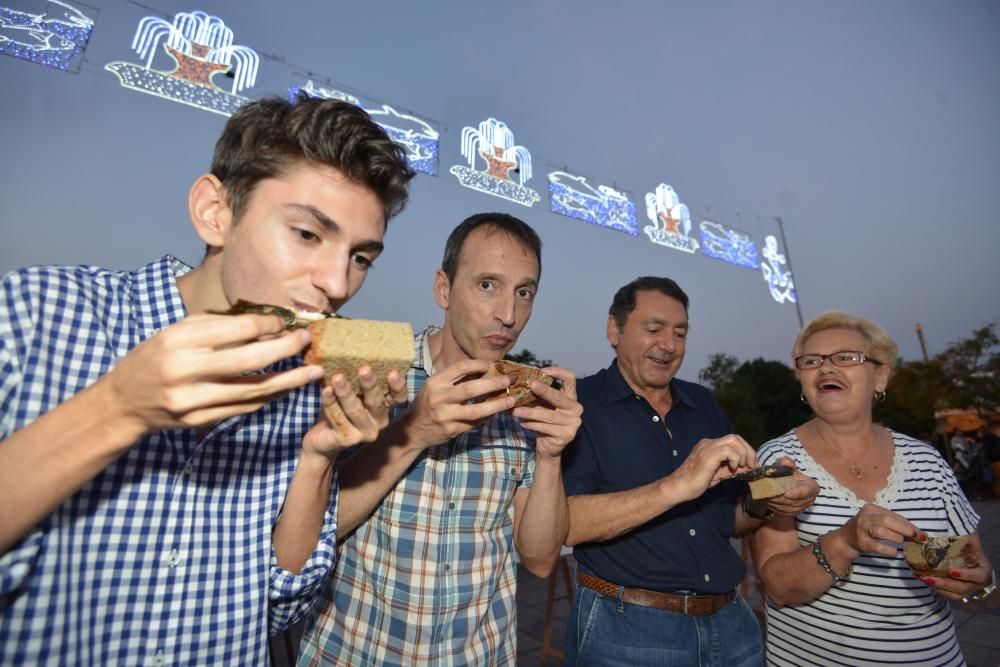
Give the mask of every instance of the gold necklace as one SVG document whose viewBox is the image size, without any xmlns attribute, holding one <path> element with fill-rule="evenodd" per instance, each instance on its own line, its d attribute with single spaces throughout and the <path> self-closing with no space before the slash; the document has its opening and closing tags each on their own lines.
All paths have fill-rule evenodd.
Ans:
<svg viewBox="0 0 1000 667">
<path fill-rule="evenodd" d="M 851 473 L 859 480 L 863 479 L 865 470 L 863 463 L 867 460 L 868 452 L 866 452 L 865 456 L 860 462 L 856 461 L 853 462 L 837 448 L 832 446 L 826 439 L 817 425 L 814 425 L 814 429 L 826 447 L 832 450 L 848 464 Z M 873 471 L 878 469 L 877 464 L 872 464 Z M 875 441 L 874 438 L 874 430 L 873 433 L 873 445 Z"/>
</svg>

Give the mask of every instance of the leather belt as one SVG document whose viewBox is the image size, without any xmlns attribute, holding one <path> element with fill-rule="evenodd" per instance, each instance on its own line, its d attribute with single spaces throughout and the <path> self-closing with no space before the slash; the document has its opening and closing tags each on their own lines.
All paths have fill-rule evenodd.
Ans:
<svg viewBox="0 0 1000 667">
<path fill-rule="evenodd" d="M 594 576 L 579 571 L 576 578 L 579 584 L 604 596 L 617 599 L 620 597 L 623 602 L 648 607 L 667 610 L 692 615 L 712 615 L 735 598 L 735 593 L 731 591 L 727 593 L 703 595 L 686 595 L 665 593 L 639 588 L 624 587 Z"/>
</svg>

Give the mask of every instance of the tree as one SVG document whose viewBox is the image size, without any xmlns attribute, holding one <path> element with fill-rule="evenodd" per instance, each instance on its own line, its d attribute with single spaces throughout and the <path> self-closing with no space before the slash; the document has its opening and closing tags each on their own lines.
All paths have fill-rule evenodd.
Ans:
<svg viewBox="0 0 1000 667">
<path fill-rule="evenodd" d="M 898 362 L 887 387 L 885 401 L 874 405 L 873 416 L 875 420 L 896 431 L 914 436 L 928 436 L 933 433 L 935 426 L 934 413 L 940 399 L 941 387 L 946 383 L 940 360 L 935 359 L 927 361 Z"/>
<path fill-rule="evenodd" d="M 505 357 L 506 360 L 512 361 L 541 368 L 555 365 L 553 361 L 548 359 L 538 359 L 534 353 L 527 349 L 524 349 L 517 353 L 508 353 Z"/>
<path fill-rule="evenodd" d="M 957 341 L 935 358 L 940 364 L 944 379 L 942 402 L 950 408 L 975 410 L 980 418 L 986 420 L 993 418 L 1000 408 L 1000 342 L 995 331 L 995 323 L 973 331 L 971 337 Z"/>
<path fill-rule="evenodd" d="M 777 361 L 769 361 L 759 358 L 738 365 L 738 359 L 727 354 L 715 354 L 710 357 L 709 365 L 698 375 L 700 379 L 713 387 L 717 399 L 733 423 L 735 431 L 756 448 L 768 440 L 781 435 L 808 420 L 812 412 L 800 399 L 800 388 L 793 371 L 786 365 Z"/>
</svg>

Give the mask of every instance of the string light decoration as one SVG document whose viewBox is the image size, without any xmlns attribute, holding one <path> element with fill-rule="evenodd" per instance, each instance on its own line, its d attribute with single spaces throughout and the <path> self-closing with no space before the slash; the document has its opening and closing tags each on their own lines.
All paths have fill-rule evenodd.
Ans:
<svg viewBox="0 0 1000 667">
<path fill-rule="evenodd" d="M 0 5 L 0 53 L 38 64 L 65 71 L 77 72 L 94 26 L 94 21 L 79 8 L 61 0 L 48 0 L 45 13 L 33 13 Z"/>
<path fill-rule="evenodd" d="M 653 243 L 688 253 L 695 253 L 699 247 L 698 241 L 690 236 L 692 224 L 688 207 L 682 203 L 671 185 L 660 183 L 654 192 L 646 193 L 645 198 L 648 218 L 651 224 L 644 227 L 643 231 Z"/>
<path fill-rule="evenodd" d="M 762 252 L 765 261 L 761 263 L 760 267 L 763 277 L 767 284 L 772 298 L 780 304 L 785 302 L 796 303 L 797 297 L 791 272 L 784 269 L 787 262 L 785 255 L 779 252 L 778 242 L 775 236 L 769 235 L 764 238 L 765 242 Z"/>
<path fill-rule="evenodd" d="M 405 149 L 408 164 L 416 171 L 436 177 L 439 155 L 439 133 L 428 123 L 414 116 L 401 113 L 385 103 L 379 108 L 365 108 L 357 97 L 336 89 L 317 86 L 311 79 L 302 86 L 293 86 L 289 88 L 289 97 L 293 102 L 300 94 L 327 99 L 336 99 L 351 103 L 364 108 L 374 121 L 379 124 L 394 141 Z"/>
<path fill-rule="evenodd" d="M 504 123 L 493 118 L 479 123 L 478 129 L 468 126 L 463 128 L 461 142 L 461 154 L 468 159 L 468 165 L 454 165 L 449 170 L 463 186 L 517 203 L 530 208 L 541 199 L 538 193 L 524 185 L 532 176 L 530 152 L 526 148 L 514 144 L 514 135 Z M 475 169 L 478 156 L 485 161 L 485 168 L 482 172 Z M 513 169 L 518 175 L 518 183 L 511 180 L 509 173 Z"/>
<path fill-rule="evenodd" d="M 109 62 L 104 68 L 115 74 L 123 87 L 226 116 L 250 100 L 236 93 L 254 85 L 259 67 L 259 56 L 250 48 L 233 44 L 233 33 L 219 17 L 197 10 L 176 14 L 172 23 L 160 17 L 148 16 L 140 20 L 131 46 L 146 62 L 141 65 L 119 61 Z M 152 70 L 152 64 L 161 44 L 166 54 L 175 63 L 172 71 Z M 217 73 L 232 77 L 231 90 L 227 91 L 216 85 L 213 78 Z"/>
<path fill-rule="evenodd" d="M 746 232 L 709 220 L 702 220 L 700 225 L 702 252 L 705 256 L 724 261 L 747 269 L 756 270 L 760 268 L 760 264 L 756 244 Z"/>
<path fill-rule="evenodd" d="M 626 195 L 608 186 L 600 185 L 595 188 L 588 183 L 585 177 L 573 175 L 563 171 L 556 171 L 548 173 L 550 201 L 550 208 L 552 212 L 625 233 L 634 236 L 638 236 L 638 227 L 635 204 L 628 199 Z"/>
</svg>

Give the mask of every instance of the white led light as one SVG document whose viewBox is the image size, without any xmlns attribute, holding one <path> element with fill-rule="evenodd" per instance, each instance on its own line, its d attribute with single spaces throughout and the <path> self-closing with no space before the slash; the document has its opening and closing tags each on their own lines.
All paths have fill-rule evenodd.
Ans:
<svg viewBox="0 0 1000 667">
<path fill-rule="evenodd" d="M 219 17 L 197 11 L 176 13 L 172 23 L 160 17 L 148 16 L 140 20 L 131 46 L 146 63 L 140 65 L 119 61 L 110 62 L 104 67 L 115 74 L 123 87 L 227 116 L 250 100 L 235 93 L 254 86 L 259 67 L 259 58 L 256 52 L 247 47 L 232 44 L 234 35 Z M 153 70 L 152 64 L 161 44 L 165 52 L 176 64 L 170 72 Z M 233 78 L 231 90 L 227 92 L 214 83 L 213 77 L 221 72 Z"/>
<path fill-rule="evenodd" d="M 648 218 L 651 223 L 643 228 L 644 233 L 648 236 L 651 242 L 684 252 L 693 253 L 699 249 L 699 242 L 690 236 L 692 226 L 688 207 L 682 203 L 672 186 L 662 183 L 656 189 L 655 193 L 647 193 L 645 197 Z"/>
<path fill-rule="evenodd" d="M 709 220 L 702 220 L 700 225 L 702 252 L 705 256 L 717 259 L 749 269 L 757 270 L 760 266 L 756 244 L 746 232 Z"/>
<path fill-rule="evenodd" d="M 468 161 L 468 165 L 455 165 L 449 170 L 463 186 L 530 207 L 540 200 L 538 193 L 524 185 L 532 176 L 530 152 L 526 148 L 514 144 L 513 134 L 504 123 L 493 118 L 479 123 L 479 129 L 467 126 L 462 129 L 461 151 Z M 475 169 L 477 158 L 485 160 L 485 168 L 482 172 Z M 518 183 L 511 180 L 509 173 L 513 169 L 518 175 Z"/>
<path fill-rule="evenodd" d="M 794 288 L 794 284 L 791 272 L 783 269 L 787 262 L 786 257 L 779 252 L 777 238 L 769 234 L 765 239 L 765 243 L 762 253 L 765 260 L 760 266 L 763 275 L 773 299 L 780 304 L 785 302 L 796 303 L 797 297 Z"/>
</svg>

